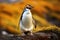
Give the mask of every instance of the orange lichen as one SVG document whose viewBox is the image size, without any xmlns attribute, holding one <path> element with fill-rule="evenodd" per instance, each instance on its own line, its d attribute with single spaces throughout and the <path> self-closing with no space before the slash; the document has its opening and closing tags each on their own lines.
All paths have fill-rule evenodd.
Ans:
<svg viewBox="0 0 60 40">
<path fill-rule="evenodd" d="M 51 29 L 53 26 L 53 29 L 59 29 L 55 27 L 57 26 L 53 25 L 52 25 L 48 22 L 47 22 L 45 18 L 41 18 L 44 17 L 45 16 L 43 15 L 48 13 L 48 10 L 44 7 L 48 7 L 50 10 L 55 11 L 59 11 L 60 10 L 60 6 L 57 6 L 52 3 L 47 1 L 43 1 L 37 0 L 38 1 L 34 0 L 24 0 L 24 1 L 20 3 L 21 2 L 10 4 L 4 3 L 0 3 L 0 19 L 1 23 L 0 21 L 1 27 L 7 28 L 6 29 L 13 33 L 20 33 L 20 29 L 19 24 L 20 17 L 23 11 L 24 7 L 28 4 L 32 5 L 33 7 L 31 11 L 32 11 L 33 16 L 35 19 L 36 20 L 40 22 L 43 26 L 44 27 L 42 27 L 37 24 L 37 28 L 33 30 L 36 30 L 34 32 L 38 31 L 49 30 L 53 30 Z M 60 19 L 60 16 L 58 16 L 52 13 L 51 15 L 57 17 L 55 18 Z M 38 15 L 39 15 L 39 16 L 38 17 Z M 38 29 L 38 30 L 37 31 L 37 29 Z M 42 16 L 42 17 L 41 17 L 41 16 Z"/>
</svg>

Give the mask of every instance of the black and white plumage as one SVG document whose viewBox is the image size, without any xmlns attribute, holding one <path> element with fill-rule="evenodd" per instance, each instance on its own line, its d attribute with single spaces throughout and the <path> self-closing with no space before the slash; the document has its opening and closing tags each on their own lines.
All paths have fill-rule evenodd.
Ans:
<svg viewBox="0 0 60 40">
<path fill-rule="evenodd" d="M 34 27 L 33 22 L 34 21 L 32 17 L 32 14 L 30 10 L 31 9 L 31 5 L 27 5 L 23 12 L 21 16 L 20 23 L 20 28 L 22 32 L 26 34 L 30 32 L 32 35 L 32 31 Z"/>
</svg>

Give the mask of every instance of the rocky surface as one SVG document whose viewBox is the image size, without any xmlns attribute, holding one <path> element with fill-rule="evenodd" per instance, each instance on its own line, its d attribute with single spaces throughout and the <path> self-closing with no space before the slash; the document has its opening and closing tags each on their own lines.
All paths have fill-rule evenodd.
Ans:
<svg viewBox="0 0 60 40">
<path fill-rule="evenodd" d="M 60 36 L 58 36 L 58 34 L 55 33 L 49 32 L 48 33 L 47 32 L 37 32 L 37 33 L 34 33 L 34 35 L 26 35 L 26 36 L 8 36 L 8 35 L 7 36 L 6 35 L 4 36 L 4 35 L 0 35 L 0 40 L 59 40 L 59 38 Z M 60 34 L 59 35 L 60 35 Z"/>
</svg>

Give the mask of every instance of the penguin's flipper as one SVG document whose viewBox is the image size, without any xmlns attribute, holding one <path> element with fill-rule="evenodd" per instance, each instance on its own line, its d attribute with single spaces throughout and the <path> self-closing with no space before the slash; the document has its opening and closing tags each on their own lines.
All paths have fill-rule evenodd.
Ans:
<svg viewBox="0 0 60 40">
<path fill-rule="evenodd" d="M 35 27 L 36 29 L 37 25 L 36 27 L 36 22 L 33 18 L 33 24 Z"/>
</svg>

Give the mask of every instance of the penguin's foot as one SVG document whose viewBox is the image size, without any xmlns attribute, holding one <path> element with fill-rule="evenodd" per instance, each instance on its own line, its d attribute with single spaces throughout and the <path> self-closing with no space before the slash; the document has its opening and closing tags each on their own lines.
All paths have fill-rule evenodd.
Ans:
<svg viewBox="0 0 60 40">
<path fill-rule="evenodd" d="M 26 34 L 22 33 L 21 36 L 26 36 Z"/>
<path fill-rule="evenodd" d="M 33 36 L 33 33 L 31 32 L 27 34 Z"/>
<path fill-rule="evenodd" d="M 30 34 L 30 31 L 26 31 L 24 32 L 27 36 L 29 32 Z"/>
<path fill-rule="evenodd" d="M 33 35 L 33 33 L 31 31 L 27 31 L 23 33 L 26 35 Z"/>
<path fill-rule="evenodd" d="M 31 35 L 32 37 L 33 33 L 29 31 L 24 31 L 26 32 L 23 32 L 21 36 L 27 36 Z"/>
<path fill-rule="evenodd" d="M 30 35 L 33 35 L 33 33 L 30 33 Z"/>
</svg>

